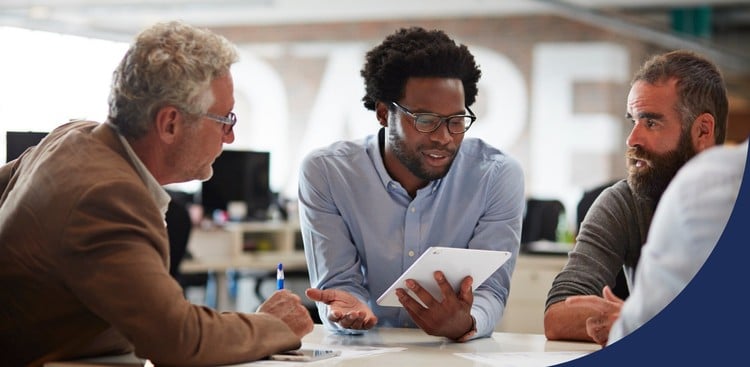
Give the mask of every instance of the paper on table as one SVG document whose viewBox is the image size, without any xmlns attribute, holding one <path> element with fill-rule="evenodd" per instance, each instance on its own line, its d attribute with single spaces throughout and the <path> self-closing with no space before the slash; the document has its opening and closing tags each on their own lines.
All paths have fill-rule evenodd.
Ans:
<svg viewBox="0 0 750 367">
<path fill-rule="evenodd" d="M 333 358 L 334 359 L 348 359 L 364 357 L 393 352 L 399 352 L 407 349 L 406 348 L 400 347 L 379 347 L 348 345 L 331 345 L 319 344 L 303 343 L 301 348 L 310 349 L 320 349 L 337 350 L 341 351 L 341 355 Z M 233 367 L 254 366 L 260 365 L 271 366 L 276 365 L 289 367 L 294 366 L 309 366 L 310 362 L 299 362 L 299 364 L 293 364 L 292 362 L 284 361 L 261 360 L 259 361 L 242 364 L 232 365 Z"/>
<path fill-rule="evenodd" d="M 347 359 L 352 358 L 356 358 L 375 355 L 406 350 L 404 347 L 378 347 L 368 346 L 346 345 L 337 345 L 333 346 L 329 345 L 303 343 L 303 346 L 307 348 L 328 349 L 334 349 L 339 350 L 343 353 L 338 358 Z"/>
<path fill-rule="evenodd" d="M 504 353 L 500 352 L 494 353 L 455 353 L 456 356 L 462 357 L 480 363 L 497 367 L 544 367 L 558 364 L 582 357 L 590 353 L 588 352 L 574 351 L 576 352 L 522 352 Z"/>
</svg>

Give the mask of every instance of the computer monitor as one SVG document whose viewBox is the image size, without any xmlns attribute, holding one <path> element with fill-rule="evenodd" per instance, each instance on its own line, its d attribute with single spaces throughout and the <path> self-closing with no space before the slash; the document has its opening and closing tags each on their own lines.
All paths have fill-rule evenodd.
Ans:
<svg viewBox="0 0 750 367">
<path fill-rule="evenodd" d="M 209 180 L 202 182 L 200 196 L 205 214 L 210 216 L 217 209 L 226 211 L 229 202 L 236 201 L 245 202 L 247 216 L 242 220 L 266 220 L 266 214 L 272 200 L 272 196 L 269 186 L 270 152 L 239 150 L 225 150 L 215 161 L 213 165 L 213 175 Z"/>
<path fill-rule="evenodd" d="M 37 145 L 47 134 L 46 132 L 32 132 L 6 131 L 6 162 L 9 162 L 17 158 L 29 147 Z"/>
</svg>

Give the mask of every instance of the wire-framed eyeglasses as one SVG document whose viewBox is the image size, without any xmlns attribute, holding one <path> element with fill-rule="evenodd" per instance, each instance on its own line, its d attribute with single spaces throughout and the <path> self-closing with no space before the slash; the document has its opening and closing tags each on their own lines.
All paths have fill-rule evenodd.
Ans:
<svg viewBox="0 0 750 367">
<path fill-rule="evenodd" d="M 225 135 L 231 134 L 233 127 L 237 122 L 237 118 L 235 112 L 229 112 L 228 116 L 222 116 L 210 113 L 203 114 L 203 116 L 209 119 L 223 124 L 223 131 Z"/>
<path fill-rule="evenodd" d="M 394 101 L 391 103 L 403 112 L 408 115 L 413 119 L 415 129 L 420 132 L 425 133 L 431 133 L 437 130 L 444 121 L 446 123 L 449 133 L 454 134 L 463 134 L 468 130 L 476 119 L 476 116 L 467 105 L 466 108 L 470 115 L 459 115 L 443 116 L 433 113 L 414 113 L 405 107 Z"/>
</svg>

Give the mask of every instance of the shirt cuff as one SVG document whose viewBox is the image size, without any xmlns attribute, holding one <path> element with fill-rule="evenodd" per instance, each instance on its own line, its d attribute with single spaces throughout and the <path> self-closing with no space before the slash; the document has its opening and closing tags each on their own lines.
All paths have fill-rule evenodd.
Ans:
<svg viewBox="0 0 750 367">
<path fill-rule="evenodd" d="M 465 342 L 469 340 L 477 333 L 476 320 L 473 315 L 471 316 L 472 320 L 472 325 L 469 331 L 460 337 L 454 340 L 457 342 Z"/>
</svg>

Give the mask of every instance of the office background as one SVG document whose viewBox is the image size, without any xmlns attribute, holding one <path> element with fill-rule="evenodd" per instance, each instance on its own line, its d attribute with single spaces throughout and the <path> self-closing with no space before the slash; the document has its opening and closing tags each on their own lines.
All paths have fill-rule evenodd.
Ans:
<svg viewBox="0 0 750 367">
<path fill-rule="evenodd" d="M 0 148 L 4 148 L 5 130 L 48 131 L 71 118 L 105 119 L 110 75 L 134 35 L 154 20 L 180 19 L 217 30 L 239 45 L 242 60 L 234 68 L 238 120 L 235 143 L 226 148 L 271 151 L 271 188 L 287 198 L 296 197 L 297 165 L 307 151 L 339 139 L 359 138 L 378 129 L 373 115 L 362 106 L 363 85 L 359 73 L 365 52 L 397 28 L 414 25 L 442 29 L 473 51 L 483 72 L 477 103 L 472 108 L 480 119 L 466 135 L 483 138 L 520 159 L 525 171 L 528 197 L 560 200 L 571 214 L 584 191 L 625 175 L 623 154 L 629 126 L 623 115 L 630 77 L 648 55 L 674 48 L 691 48 L 718 62 L 726 77 L 730 93 L 730 142 L 740 142 L 750 131 L 750 3 L 743 1 L 495 1 L 321 1 L 309 2 L 296 0 L 216 1 L 177 0 L 162 2 L 105 0 L 65 1 L 4 1 L 0 7 L 0 37 L 7 56 L 0 59 L 0 131 Z M 178 187 L 188 191 L 197 190 L 197 182 Z M 569 225 L 574 226 L 575 217 L 570 215 Z"/>
<path fill-rule="evenodd" d="M 399 27 L 413 25 L 442 29 L 469 46 L 476 55 L 484 74 L 475 110 L 480 118 L 468 135 L 482 137 L 519 158 L 525 168 L 529 196 L 560 198 L 570 207 L 585 189 L 625 174 L 622 155 L 629 126 L 623 117 L 630 76 L 648 55 L 672 48 L 691 48 L 719 63 L 730 91 L 729 141 L 738 143 L 750 133 L 750 5 L 749 1 L 633 0 L 501 1 L 474 0 L 444 1 L 247 0 L 233 1 L 166 0 L 155 2 L 128 0 L 69 0 L 47 1 L 3 0 L 0 4 L 0 42 L 4 49 L 0 67 L 0 159 L 5 157 L 5 130 L 48 131 L 71 118 L 104 119 L 111 73 L 135 33 L 153 21 L 177 18 L 218 30 L 240 46 L 243 60 L 234 70 L 237 93 L 237 142 L 228 148 L 272 151 L 272 188 L 293 197 L 297 163 L 305 151 L 337 139 L 358 137 L 376 130 L 374 119 L 361 105 L 362 88 L 359 73 L 364 52 Z M 745 257 L 717 249 L 721 262 L 710 262 L 713 273 L 685 296 L 684 302 L 660 322 L 650 323 L 644 333 L 661 326 L 661 336 L 673 333 L 664 329 L 692 320 L 669 337 L 640 338 L 621 346 L 623 351 L 642 354 L 647 350 L 676 358 L 683 350 L 710 350 L 738 356 L 742 337 L 704 339 L 701 335 L 726 335 L 728 323 L 743 324 L 741 302 L 730 302 L 708 318 L 695 318 L 696 305 L 710 306 L 707 300 L 724 297 L 710 282 L 740 286 L 741 277 L 723 277 L 716 268 L 738 268 Z M 685 352 L 683 361 L 697 362 L 706 354 Z M 727 242 L 742 243 L 737 229 Z"/>
</svg>

